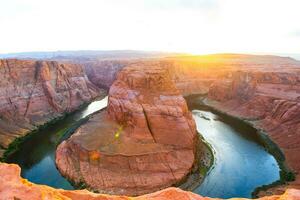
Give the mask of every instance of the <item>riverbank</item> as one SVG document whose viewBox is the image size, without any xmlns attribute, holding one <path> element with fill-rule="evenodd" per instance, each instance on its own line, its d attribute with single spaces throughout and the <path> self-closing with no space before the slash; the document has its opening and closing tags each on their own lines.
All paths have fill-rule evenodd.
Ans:
<svg viewBox="0 0 300 200">
<path fill-rule="evenodd" d="M 191 171 L 183 181 L 177 184 L 173 185 L 174 187 L 178 187 L 184 190 L 191 191 L 192 191 L 200 185 L 202 184 L 206 176 L 212 168 L 214 163 L 214 155 L 212 147 L 210 145 L 203 137 L 199 132 L 198 134 L 198 138 L 196 152 L 196 156 L 195 163 Z"/>
<path fill-rule="evenodd" d="M 98 99 L 103 99 L 107 94 L 108 93 L 103 90 L 101 90 L 99 96 L 91 100 L 92 101 L 82 103 L 78 108 L 72 111 L 63 113 L 56 117 L 43 124 L 38 126 L 34 129 L 25 134 L 24 136 L 18 137 L 12 142 L 9 144 L 8 148 L 4 151 L 2 156 L 0 156 L 0 160 L 3 162 L 6 162 L 7 158 L 13 154 L 17 151 L 18 151 L 20 145 L 24 142 L 31 139 L 31 137 L 40 132 L 48 128 L 65 119 L 69 116 L 74 114 L 74 113 L 82 111 L 88 105 L 92 102 L 97 100 Z"/>
<path fill-rule="evenodd" d="M 8 151 L 5 160 L 11 163 L 18 163 L 22 168 L 22 176 L 36 183 L 45 184 L 58 188 L 62 187 L 65 189 L 81 189 L 86 188 L 85 184 L 72 184 L 72 187 L 68 186 L 65 182 L 71 182 L 62 177 L 57 170 L 54 163 L 55 157 L 52 157 L 55 153 L 56 146 L 65 139 L 69 138 L 76 129 L 88 121 L 89 118 L 104 110 L 97 111 L 90 115 L 86 116 L 86 111 L 83 112 L 85 117 L 79 119 L 78 116 L 77 115 L 81 112 L 80 116 L 82 116 L 82 110 L 89 110 L 85 104 L 73 112 L 65 113 L 65 115 L 55 119 L 33 131 L 26 136 L 15 141 L 15 146 Z M 212 164 L 213 155 L 211 150 L 203 138 L 199 136 L 197 148 L 196 160 L 192 170 L 188 177 L 175 186 L 188 190 L 191 190 L 201 184 L 207 172 L 209 171 Z M 72 121 L 74 117 L 78 119 L 73 123 Z M 47 171 L 47 175 L 42 171 Z M 52 164 L 49 158 L 52 158 Z M 78 112 L 78 114 L 74 113 Z"/>
<path fill-rule="evenodd" d="M 207 100 L 205 95 L 190 95 L 185 97 L 190 104 L 194 104 L 194 106 L 201 107 L 221 116 L 223 116 L 230 119 L 239 121 L 246 124 L 250 127 L 256 129 L 255 133 L 259 143 L 265 148 L 267 152 L 274 156 L 279 166 L 280 170 L 280 180 L 274 182 L 268 185 L 264 185 L 257 188 L 253 191 L 252 196 L 254 197 L 258 197 L 260 192 L 267 190 L 276 186 L 288 184 L 287 183 L 294 180 L 295 176 L 293 172 L 289 169 L 285 162 L 285 157 L 283 153 L 276 143 L 274 143 L 264 131 L 264 130 L 257 128 L 254 123 L 250 121 L 240 117 L 234 116 L 218 108 L 214 105 L 212 101 Z"/>
<path fill-rule="evenodd" d="M 198 158 L 195 165 L 193 165 L 193 169 L 187 178 L 175 186 L 188 190 L 193 190 L 201 183 L 206 179 L 205 178 L 211 171 L 214 167 L 215 162 L 214 157 L 209 157 L 208 153 L 213 156 L 213 150 L 210 145 L 200 138 L 199 140 L 200 142 L 197 146 L 197 152 L 203 153 L 196 156 Z M 44 159 L 49 158 L 49 155 L 54 154 L 56 148 L 54 147 L 50 150 L 48 152 L 45 156 L 39 156 L 42 158 L 36 158 L 32 155 L 41 154 L 37 148 L 43 149 L 49 147 L 46 147 L 47 143 L 42 143 L 41 139 L 37 139 L 36 143 L 32 142 L 29 146 L 28 144 L 29 148 L 36 147 L 33 149 L 23 149 L 20 151 L 29 153 L 31 156 L 27 159 L 30 165 L 33 159 L 37 159 L 39 160 L 34 162 L 38 163 L 42 163 Z M 48 139 L 53 141 L 53 138 L 55 138 L 55 146 L 62 140 L 66 139 L 81 125 L 85 123 L 89 119 L 84 117 L 80 120 L 78 120 L 70 126 L 68 126 L 67 130 L 63 129 L 59 129 L 59 133 L 55 133 L 53 129 L 49 135 L 53 135 Z M 34 173 L 35 177 L 39 176 L 39 180 L 43 179 L 46 180 L 43 174 L 38 174 L 44 169 L 44 167 L 37 171 L 38 173 L 34 171 L 28 173 Z M 28 164 L 26 160 L 24 164 L 26 171 L 33 171 L 28 168 Z M 84 188 L 87 187 L 83 184 L 78 184 L 75 188 Z M 24 154 L 17 156 L 23 158 L 29 155 Z M 52 159 L 52 164 L 57 172 L 54 163 Z M 45 138 L 45 133 L 43 133 L 41 138 Z M 34 169 L 37 169 L 37 165 L 33 165 Z M 197 106 L 195 106 L 201 110 L 203 109 Z M 88 117 L 90 117 L 96 114 L 94 113 Z M 37 147 L 36 144 L 39 144 L 40 147 Z M 28 179 L 32 181 L 34 179 Z M 40 183 L 48 184 L 44 182 Z M 98 113 L 100 111 L 95 111 Z M 47 167 L 47 172 L 49 172 Z M 215 177 L 220 177 L 219 175 Z M 60 138 L 61 140 L 56 139 Z M 204 123 L 202 123 L 202 121 L 200 125 Z"/>
</svg>

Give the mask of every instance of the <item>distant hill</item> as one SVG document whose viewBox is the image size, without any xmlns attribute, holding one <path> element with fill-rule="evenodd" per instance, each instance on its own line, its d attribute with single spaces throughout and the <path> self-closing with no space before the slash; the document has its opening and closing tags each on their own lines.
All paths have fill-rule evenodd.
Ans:
<svg viewBox="0 0 300 200">
<path fill-rule="evenodd" d="M 284 54 L 278 54 L 281 56 L 286 56 L 291 57 L 300 61 L 300 53 L 298 54 L 286 54 L 282 53 Z"/>
<path fill-rule="evenodd" d="M 258 65 L 263 64 L 263 65 L 270 64 L 285 64 L 300 65 L 300 61 L 297 60 L 291 57 L 287 57 L 271 55 L 263 55 L 241 54 L 234 54 L 227 53 L 223 54 L 219 54 L 199 55 L 194 55 L 174 56 L 167 58 L 169 59 L 173 59 L 178 60 L 195 62 L 204 63 L 222 63 L 227 64 L 225 63 L 231 64 L 229 63 L 242 64 L 254 64 Z"/>
<path fill-rule="evenodd" d="M 109 59 L 128 59 L 151 58 L 159 58 L 169 56 L 174 56 L 185 55 L 183 54 L 175 53 L 171 53 L 151 51 L 147 51 L 125 50 L 121 50 L 101 51 L 85 50 L 81 50 L 79 51 L 64 51 L 42 52 L 24 52 L 18 53 L 0 54 L 0 58 L 6 58 L 29 59 L 45 59 L 62 60 L 66 59 L 67 60 L 72 59 L 70 60 L 75 60 L 77 59 L 82 61 L 85 60 L 104 59 L 102 60 Z"/>
<path fill-rule="evenodd" d="M 293 58 L 288 54 L 281 54 L 286 56 L 264 55 L 240 54 L 227 53 L 217 54 L 199 55 L 195 55 L 179 53 L 173 53 L 153 51 L 122 50 L 101 51 L 87 50 L 82 50 L 78 51 L 64 51 L 42 52 L 27 52 L 4 54 L 0 54 L 0 59 L 14 58 L 19 59 L 29 59 L 48 60 L 52 60 L 70 62 L 85 64 L 92 62 L 95 62 L 109 60 L 121 60 L 144 59 L 152 59 L 150 58 L 158 59 L 162 58 L 164 59 L 185 61 L 197 63 L 218 63 L 229 64 L 264 65 L 293 65 L 300 66 L 300 61 Z"/>
</svg>

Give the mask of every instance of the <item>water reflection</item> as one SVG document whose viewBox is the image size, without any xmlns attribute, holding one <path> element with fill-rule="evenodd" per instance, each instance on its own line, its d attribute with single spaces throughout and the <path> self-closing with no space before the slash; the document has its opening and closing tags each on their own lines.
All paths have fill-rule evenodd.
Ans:
<svg viewBox="0 0 300 200">
<path fill-rule="evenodd" d="M 30 139 L 26 141 L 20 146 L 19 150 L 8 158 L 6 162 L 19 164 L 22 169 L 21 175 L 30 181 L 35 183 L 48 185 L 57 188 L 70 189 L 74 189 L 72 185 L 60 174 L 55 165 L 55 152 L 56 146 L 58 142 L 63 135 L 65 131 L 77 121 L 93 113 L 106 107 L 107 105 L 108 97 L 103 98 L 103 99 L 92 102 L 88 106 L 45 129 L 44 129 L 33 135 Z"/>
<path fill-rule="evenodd" d="M 197 188 L 194 192 L 207 196 L 227 198 L 232 197 L 250 197 L 251 193 L 256 187 L 273 182 L 279 178 L 279 169 L 275 159 L 269 154 L 255 141 L 255 137 L 252 133 L 254 130 L 238 122 L 226 119 L 207 111 L 193 110 L 193 116 L 196 122 L 198 130 L 203 136 L 212 146 L 215 152 L 215 163 L 214 167 L 206 178 L 201 186 Z M 56 188 L 73 189 L 72 185 L 64 178 L 60 174 L 56 168 L 54 155 L 57 143 L 65 131 L 77 121 L 107 106 L 108 97 L 92 103 L 85 108 L 48 128 L 41 131 L 22 144 L 19 150 L 7 160 L 11 163 L 16 163 L 20 165 L 22 169 L 22 176 L 35 183 L 48 185 Z"/>
<path fill-rule="evenodd" d="M 269 184 L 279 179 L 279 168 L 277 163 L 273 156 L 266 152 L 263 147 L 256 142 L 254 138 L 249 137 L 249 135 L 255 135 L 254 132 L 249 131 L 249 127 L 242 128 L 241 123 L 237 122 L 239 127 L 239 133 L 234 129 L 235 123 L 225 123 L 226 119 L 223 119 L 212 113 L 207 111 L 193 110 L 193 116 L 196 122 L 197 129 L 211 145 L 215 152 L 215 163 L 213 168 L 205 179 L 202 185 L 193 192 L 206 196 L 223 198 L 238 197 L 250 197 L 253 190 L 257 187 L 265 184 Z"/>
<path fill-rule="evenodd" d="M 97 111 L 106 107 L 107 105 L 108 100 L 108 96 L 107 96 L 101 100 L 95 101 L 89 104 L 85 110 L 84 109 L 80 116 L 80 120 L 82 118 L 84 118 L 89 115 Z"/>
</svg>

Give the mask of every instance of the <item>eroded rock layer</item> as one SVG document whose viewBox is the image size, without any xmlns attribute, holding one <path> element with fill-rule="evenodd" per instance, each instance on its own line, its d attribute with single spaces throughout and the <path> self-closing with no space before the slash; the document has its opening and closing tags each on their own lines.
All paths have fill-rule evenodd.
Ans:
<svg viewBox="0 0 300 200">
<path fill-rule="evenodd" d="M 116 78 L 117 73 L 124 67 L 132 62 L 125 60 L 93 60 L 91 61 L 81 62 L 85 67 L 85 68 L 87 75 L 91 82 L 98 86 L 98 87 L 105 88 L 109 89 L 110 87 L 113 83 Z"/>
<path fill-rule="evenodd" d="M 291 187 L 296 188 L 300 188 L 300 179 L 299 175 L 300 169 L 300 159 L 299 155 L 300 151 L 300 92 L 300 70 L 288 70 L 277 72 L 249 71 L 242 71 L 234 73 L 231 79 L 226 79 L 218 81 L 211 85 L 208 95 L 207 104 L 231 115 L 239 117 L 251 122 L 254 126 L 267 132 L 271 139 L 277 143 L 283 151 L 285 155 L 287 163 L 296 174 L 296 181 L 290 183 Z"/>
<path fill-rule="evenodd" d="M 132 65 L 126 67 L 118 74 L 117 79 L 111 87 L 109 93 L 109 101 L 107 111 L 94 115 L 89 122 L 81 127 L 67 140 L 58 146 L 56 154 L 56 164 L 63 175 L 77 184 L 85 183 L 88 188 L 107 193 L 137 195 L 152 192 L 170 186 L 183 180 L 190 171 L 195 160 L 196 133 L 195 124 L 184 99 L 176 88 L 169 75 L 168 70 L 158 66 L 146 65 Z"/>
<path fill-rule="evenodd" d="M 269 191 L 277 193 L 282 193 L 286 187 L 300 188 L 300 178 L 299 174 L 300 170 L 300 139 L 299 135 L 300 131 L 300 103 L 300 62 L 291 58 L 274 56 L 262 56 L 230 54 L 219 55 L 195 56 L 167 59 L 162 61 L 163 65 L 168 67 L 172 78 L 183 95 L 200 94 L 207 95 L 206 103 L 215 108 L 230 115 L 244 119 L 253 124 L 256 128 L 264 130 L 267 134 L 283 151 L 288 165 L 296 174 L 296 181 L 290 182 L 289 186 L 281 186 Z"/>
<path fill-rule="evenodd" d="M 300 86 L 299 81 L 299 61 L 286 57 L 245 55 L 233 54 L 222 54 L 218 55 L 176 57 L 157 60 L 135 61 L 136 65 L 143 66 L 152 65 L 168 71 L 167 73 L 182 95 L 199 94 L 207 95 L 208 103 L 212 106 L 231 115 L 243 118 L 253 123 L 256 127 L 264 130 L 282 149 L 286 157 L 288 165 L 297 173 L 300 174 L 299 145 L 300 144 L 298 135 L 299 131 L 299 90 Z M 104 65 L 111 69 L 114 74 L 124 66 L 132 64 L 131 62 L 114 61 Z M 118 120 L 124 118 L 129 119 L 131 110 L 126 110 L 126 114 L 113 116 Z M 98 70 L 98 74 L 94 81 L 99 79 L 103 65 L 93 65 L 94 70 Z M 291 187 L 299 188 L 299 175 L 296 175 L 296 181 L 291 183 Z M 131 89 L 129 93 L 123 93 L 129 97 L 134 96 L 136 91 Z M 105 81 L 107 86 L 115 79 L 114 76 L 110 76 L 109 80 Z M 120 107 L 116 106 L 114 109 L 118 112 L 126 106 Z M 124 104 L 126 103 L 116 101 L 110 105 Z M 135 133 L 140 125 L 132 130 Z M 132 134 L 133 138 L 138 136 L 137 134 Z M 139 112 L 135 112 L 134 116 L 138 115 Z M 145 106 L 140 110 L 145 109 Z M 283 186 L 283 191 L 286 186 Z"/>
<path fill-rule="evenodd" d="M 16 165 L 10 164 L 0 163 L 0 200 L 14 200 L 18 199 L 27 200 L 41 200 L 45 199 L 50 200 L 114 200 L 209 200 L 214 198 L 202 197 L 199 195 L 189 192 L 183 191 L 177 188 L 168 188 L 157 192 L 136 197 L 117 196 L 102 194 L 97 194 L 90 192 L 86 190 L 76 190 L 70 191 L 59 189 L 55 189 L 48 186 L 34 184 L 20 177 L 21 169 Z M 260 200 L 295 200 L 300 199 L 300 190 L 290 189 L 280 196 L 271 196 L 260 198 Z"/>
<path fill-rule="evenodd" d="M 74 64 L 60 64 L 56 62 L 47 61 L 19 60 L 11 59 L 9 60 L 0 60 L 0 113 L 1 117 L 0 124 L 0 141 L 1 153 L 8 147 L 11 142 L 18 137 L 26 134 L 37 127 L 67 112 L 72 111 L 77 108 L 82 104 L 91 100 L 98 95 L 98 88 L 91 83 L 87 78 L 81 66 Z"/>
</svg>

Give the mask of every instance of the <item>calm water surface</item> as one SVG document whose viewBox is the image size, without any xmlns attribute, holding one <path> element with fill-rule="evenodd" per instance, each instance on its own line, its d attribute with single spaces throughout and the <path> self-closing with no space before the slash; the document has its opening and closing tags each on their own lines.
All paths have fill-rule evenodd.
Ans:
<svg viewBox="0 0 300 200">
<path fill-rule="evenodd" d="M 15 163 L 20 165 L 22 169 L 22 177 L 23 177 L 35 183 L 48 185 L 57 188 L 70 189 L 74 189 L 72 185 L 63 177 L 60 174 L 55 165 L 55 150 L 58 143 L 65 132 L 69 128 L 76 122 L 85 117 L 93 113 L 106 107 L 108 98 L 106 97 L 101 100 L 98 100 L 91 103 L 86 107 L 58 122 L 45 129 L 42 130 L 35 134 L 27 140 L 21 145 L 19 150 L 8 158 L 7 162 L 11 163 Z"/>
<path fill-rule="evenodd" d="M 197 188 L 194 192 L 206 196 L 227 198 L 230 197 L 250 197 L 251 193 L 256 187 L 267 184 L 279 179 L 279 169 L 276 160 L 259 145 L 251 135 L 253 130 L 251 130 L 239 122 L 228 121 L 208 111 L 200 110 L 193 110 L 193 116 L 196 122 L 198 130 L 211 145 L 215 155 L 215 161 L 214 166 L 211 170 L 201 186 Z M 54 155 L 56 146 L 65 131 L 73 124 L 77 121 L 107 106 L 107 97 L 101 100 L 93 102 L 83 109 L 48 128 L 40 131 L 22 144 L 19 150 L 7 160 L 11 163 L 16 163 L 20 165 L 22 169 L 22 176 L 27 179 L 35 183 L 44 184 L 57 188 L 69 189 L 73 189 L 72 185 L 64 178 L 60 174 L 56 168 Z"/>
<path fill-rule="evenodd" d="M 203 184 L 193 192 L 206 196 L 223 198 L 238 197 L 251 197 L 251 194 L 255 188 L 262 185 L 269 184 L 280 179 L 279 171 L 279 167 L 274 157 L 267 152 L 265 150 L 255 139 L 255 129 L 250 127 L 246 124 L 223 118 L 208 111 L 193 110 L 192 113 L 197 125 L 197 130 L 202 134 L 206 141 L 211 144 L 215 155 L 215 161 L 213 168 L 204 180 Z"/>
</svg>

